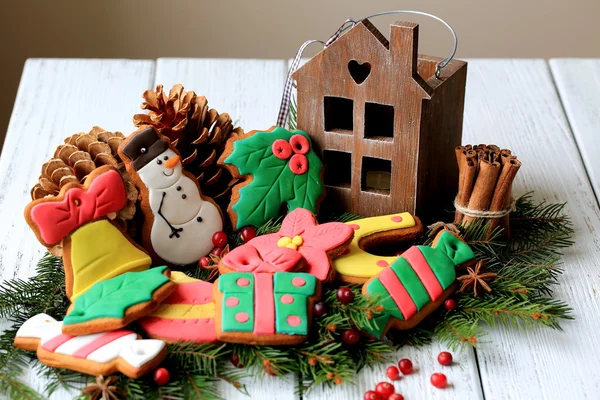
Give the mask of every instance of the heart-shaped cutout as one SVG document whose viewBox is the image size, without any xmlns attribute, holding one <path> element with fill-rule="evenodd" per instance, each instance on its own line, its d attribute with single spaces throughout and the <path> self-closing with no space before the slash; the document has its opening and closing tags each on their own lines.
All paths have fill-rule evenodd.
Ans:
<svg viewBox="0 0 600 400">
<path fill-rule="evenodd" d="M 353 79 L 357 84 L 361 84 L 367 79 L 370 74 L 371 70 L 371 64 L 367 62 L 361 64 L 355 60 L 351 60 L 348 64 L 348 69 Z"/>
</svg>

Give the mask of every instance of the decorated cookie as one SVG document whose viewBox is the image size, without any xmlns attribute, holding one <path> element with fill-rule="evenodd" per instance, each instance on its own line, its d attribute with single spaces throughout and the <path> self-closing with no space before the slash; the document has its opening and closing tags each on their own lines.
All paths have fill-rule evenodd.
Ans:
<svg viewBox="0 0 600 400">
<path fill-rule="evenodd" d="M 305 273 L 293 273 L 287 272 L 263 273 L 236 272 L 221 275 L 214 285 L 213 294 L 216 308 L 215 325 L 218 340 L 226 342 L 265 345 L 288 345 L 297 344 L 306 340 L 311 324 L 313 304 L 320 298 L 321 290 L 320 282 L 315 276 Z"/>
<path fill-rule="evenodd" d="M 213 200 L 201 194 L 197 180 L 189 173 L 183 170 L 180 155 L 170 144 L 169 140 L 157 133 L 153 127 L 144 126 L 126 138 L 119 148 L 119 154 L 124 161 L 126 168 L 141 194 L 142 211 L 144 215 L 143 236 L 144 247 L 150 251 L 156 264 L 160 264 L 164 261 L 172 264 L 183 265 L 194 263 L 213 249 L 212 237 L 214 233 L 222 230 L 223 224 L 221 213 Z"/>
<path fill-rule="evenodd" d="M 109 375 L 120 372 L 131 378 L 138 378 L 153 370 L 163 361 L 167 354 L 167 350 L 164 341 L 151 339 L 141 340 L 135 332 L 123 329 L 82 336 L 73 336 L 62 333 L 61 328 L 62 323 L 45 314 L 38 314 L 25 322 L 17 331 L 14 341 L 15 347 L 31 351 L 37 351 L 37 357 L 43 364 L 57 368 L 64 368 L 92 375 Z"/>
<path fill-rule="evenodd" d="M 62 242 L 66 292 L 72 301 L 88 290 L 96 283 L 130 271 L 143 271 L 151 265 L 151 259 L 143 249 L 135 243 L 108 218 L 114 215 L 126 205 L 127 201 L 125 187 L 120 174 L 108 165 L 90 172 L 83 186 L 77 183 L 68 183 L 61 190 L 59 196 L 39 199 L 30 203 L 25 210 L 25 218 L 42 244 L 50 248 Z"/>
<path fill-rule="evenodd" d="M 229 139 L 224 152 L 219 159 L 218 163 L 225 166 L 235 178 L 242 178 L 243 182 L 234 187 L 231 201 L 228 210 L 234 229 L 239 229 L 250 225 L 260 227 L 270 219 L 278 216 L 283 205 L 287 205 L 290 211 L 302 207 L 316 215 L 318 206 L 324 195 L 324 187 L 322 179 L 323 164 L 313 150 L 310 138 L 307 133 L 299 130 L 291 131 L 278 127 L 273 127 L 266 131 L 252 131 L 245 135 Z"/>
<path fill-rule="evenodd" d="M 64 319 L 62 329 L 64 334 L 75 335 L 84 335 L 122 328 L 143 316 L 150 314 L 158 308 L 160 303 L 174 291 L 176 285 L 169 278 L 170 273 L 166 266 L 153 268 L 142 272 L 129 272 L 104 281 L 98 282 L 75 300 Z"/>
<path fill-rule="evenodd" d="M 246 244 L 232 251 L 230 257 L 224 257 L 219 269 L 243 271 L 239 267 L 251 259 L 244 255 L 252 253 L 254 248 L 261 257 L 270 261 L 277 260 L 280 269 L 275 268 L 271 273 L 277 270 L 284 271 L 297 270 L 290 266 L 296 258 L 292 258 L 292 253 L 283 249 L 288 249 L 300 254 L 306 265 L 305 271 L 315 276 L 320 280 L 325 281 L 332 280 L 335 275 L 335 271 L 331 266 L 331 259 L 337 257 L 345 252 L 353 237 L 354 231 L 351 226 L 338 222 L 331 222 L 319 225 L 310 211 L 302 208 L 298 208 L 288 214 L 284 219 L 279 232 L 258 236 L 251 240 Z"/>
<path fill-rule="evenodd" d="M 367 280 L 377 275 L 396 260 L 398 256 L 379 256 L 369 253 L 368 249 L 384 244 L 404 243 L 414 240 L 424 231 L 420 220 L 408 213 L 395 214 L 361 219 L 346 223 L 355 230 L 354 237 L 349 247 L 349 252 L 333 260 L 333 265 L 336 271 L 338 280 L 350 283 L 363 283 Z"/>
<path fill-rule="evenodd" d="M 383 306 L 385 311 L 382 315 L 373 319 L 377 326 L 366 332 L 377 338 L 383 337 L 390 328 L 403 329 L 411 329 L 438 307 L 456 290 L 456 267 L 474 260 L 474 253 L 461 239 L 448 231 L 441 231 L 436 237 L 431 247 L 425 246 L 412 246 L 376 277 L 372 278 L 365 283 L 362 290 L 363 294 L 376 296 Z"/>
<path fill-rule="evenodd" d="M 137 321 L 149 337 L 160 339 L 168 343 L 173 343 L 179 341 L 201 343 L 215 342 L 217 340 L 214 323 L 215 307 L 212 299 L 213 289 L 212 283 L 194 279 L 181 272 L 172 272 L 171 279 L 176 285 L 176 289 L 160 306 L 156 311 Z"/>
<path fill-rule="evenodd" d="M 264 272 L 268 273 L 300 271 L 305 269 L 306 263 L 303 257 L 298 250 L 286 247 L 277 247 L 263 248 L 261 253 L 252 243 L 247 243 L 236 248 L 225 255 L 221 260 L 218 267 L 221 274 L 232 272 Z"/>
</svg>

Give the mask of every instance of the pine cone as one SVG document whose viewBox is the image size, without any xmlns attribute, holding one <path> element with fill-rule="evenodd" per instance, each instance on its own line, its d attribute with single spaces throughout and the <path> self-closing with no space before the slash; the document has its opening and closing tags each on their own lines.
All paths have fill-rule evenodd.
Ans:
<svg viewBox="0 0 600 400">
<path fill-rule="evenodd" d="M 156 91 L 148 90 L 143 94 L 144 101 L 141 106 L 142 109 L 149 110 L 149 114 L 136 114 L 133 119 L 135 126 L 151 125 L 168 138 L 182 155 L 184 168 L 195 176 L 199 181 L 202 193 L 214 199 L 222 206 L 227 206 L 231 193 L 231 188 L 236 182 L 226 169 L 216 164 L 216 162 L 224 150 L 226 142 L 229 138 L 243 134 L 243 130 L 239 127 L 234 129 L 231 117 L 227 113 L 219 114 L 215 109 L 209 109 L 206 97 L 197 95 L 192 91 L 185 91 L 182 85 L 178 84 L 171 89 L 168 95 L 164 93 L 162 84 L 156 87 Z"/>
<path fill-rule="evenodd" d="M 82 182 L 89 173 L 98 167 L 105 165 L 110 165 L 118 169 L 122 176 L 126 186 L 128 203 L 118 214 L 118 218 L 124 222 L 132 219 L 136 212 L 136 204 L 138 192 L 130 177 L 127 173 L 117 153 L 118 148 L 124 137 L 120 132 L 108 132 L 99 127 L 95 127 L 88 133 L 77 133 L 65 139 L 65 143 L 58 146 L 52 159 L 43 164 L 39 182 L 32 188 L 30 193 L 33 200 L 50 196 L 57 196 L 64 185 L 71 182 Z"/>
</svg>

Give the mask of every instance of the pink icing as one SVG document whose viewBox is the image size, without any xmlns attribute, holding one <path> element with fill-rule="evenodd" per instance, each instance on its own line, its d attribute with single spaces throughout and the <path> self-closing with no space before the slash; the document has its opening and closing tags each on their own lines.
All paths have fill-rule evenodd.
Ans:
<svg viewBox="0 0 600 400">
<path fill-rule="evenodd" d="M 292 284 L 297 287 L 301 287 L 305 285 L 306 283 L 305 279 L 298 277 L 296 277 L 292 279 Z"/>
<path fill-rule="evenodd" d="M 347 226 L 349 226 L 354 230 L 359 230 L 360 228 L 361 227 L 357 224 L 350 224 Z"/>
<path fill-rule="evenodd" d="M 176 285 L 176 289 L 162 304 L 206 304 L 212 302 L 212 283 L 203 281 L 196 281 L 198 282 L 181 283 Z"/>
<path fill-rule="evenodd" d="M 255 308 L 254 329 L 254 333 L 258 335 L 273 335 L 275 332 L 275 310 L 273 290 L 273 275 L 265 273 L 254 273 L 255 289 Z"/>
<path fill-rule="evenodd" d="M 243 312 L 240 312 L 235 315 L 235 317 L 236 321 L 240 323 L 244 323 L 248 321 L 249 320 L 249 316 L 247 313 Z"/>
<path fill-rule="evenodd" d="M 54 350 L 64 343 L 73 338 L 74 336 L 69 335 L 65 334 L 60 334 L 45 342 L 41 347 L 45 350 L 46 350 L 50 352 L 54 352 Z"/>
<path fill-rule="evenodd" d="M 390 219 L 394 222 L 398 223 L 403 221 L 403 218 L 400 216 L 395 216 L 391 217 L 392 218 Z"/>
<path fill-rule="evenodd" d="M 387 261 L 383 260 L 380 260 L 376 262 L 377 266 L 384 268 L 389 266 L 389 263 Z"/>
<path fill-rule="evenodd" d="M 289 325 L 294 327 L 300 325 L 301 321 L 301 318 L 297 316 L 293 315 L 289 316 L 288 316 L 286 320 Z"/>
<path fill-rule="evenodd" d="M 280 299 L 283 304 L 292 304 L 294 301 L 294 299 L 292 295 L 288 294 L 283 294 Z"/>
<path fill-rule="evenodd" d="M 204 343 L 211 343 L 217 340 L 214 323 L 214 319 L 167 319 L 156 317 L 145 317 L 138 320 L 143 330 L 154 337 L 163 339 L 171 343 L 181 340 L 185 342 Z"/>
<path fill-rule="evenodd" d="M 265 272 L 270 273 L 292 271 L 303 258 L 297 251 L 287 248 L 282 248 L 276 247 L 266 253 L 262 254 L 249 242 L 230 251 L 223 259 L 224 265 L 233 270 L 239 272 Z"/>
<path fill-rule="evenodd" d="M 244 287 L 249 285 L 250 283 L 250 281 L 246 278 L 239 278 L 236 282 L 238 286 Z"/>
<path fill-rule="evenodd" d="M 80 348 L 74 353 L 73 352 L 73 357 L 85 359 L 90 354 L 96 350 L 113 341 L 121 337 L 134 333 L 133 331 L 123 329 L 119 329 L 114 331 L 108 332 L 101 336 L 84 346 Z"/>
<path fill-rule="evenodd" d="M 239 299 L 235 297 L 230 297 L 226 299 L 225 303 L 227 307 L 234 307 L 238 305 L 239 303 Z"/>
</svg>

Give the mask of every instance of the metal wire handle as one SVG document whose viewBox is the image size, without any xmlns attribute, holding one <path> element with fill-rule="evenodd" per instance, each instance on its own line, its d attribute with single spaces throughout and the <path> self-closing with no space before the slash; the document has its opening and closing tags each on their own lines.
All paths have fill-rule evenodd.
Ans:
<svg viewBox="0 0 600 400">
<path fill-rule="evenodd" d="M 300 47 L 295 57 L 290 66 L 286 82 L 283 93 L 276 126 L 283 127 L 288 120 L 293 82 L 291 75 L 295 72 L 299 65 L 304 50 L 312 43 L 321 43 L 325 49 L 336 41 L 343 33 L 352 28 L 365 19 L 371 19 L 381 16 L 397 14 L 409 14 L 426 16 L 441 22 L 451 32 L 453 39 L 453 49 L 449 56 L 436 63 L 435 72 L 435 76 L 439 79 L 441 75 L 441 70 L 447 66 L 453 59 L 457 51 L 458 41 L 456 33 L 452 27 L 443 19 L 434 15 L 425 12 L 410 10 L 392 10 L 373 14 L 358 20 L 349 17 L 328 40 L 324 42 L 320 40 L 308 40 Z"/>
</svg>

